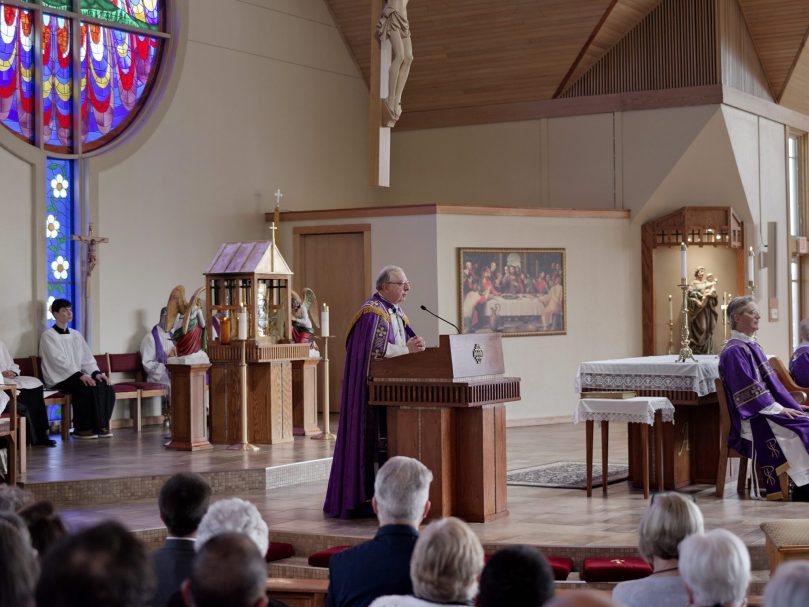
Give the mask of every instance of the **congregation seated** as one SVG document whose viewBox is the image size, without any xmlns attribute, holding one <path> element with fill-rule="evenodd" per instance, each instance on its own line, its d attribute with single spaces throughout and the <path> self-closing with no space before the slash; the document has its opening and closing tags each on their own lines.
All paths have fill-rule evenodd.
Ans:
<svg viewBox="0 0 809 607">
<path fill-rule="evenodd" d="M 685 607 L 688 603 L 688 597 L 678 570 L 679 548 L 680 541 L 693 534 L 703 532 L 703 518 L 699 509 L 692 500 L 678 493 L 664 493 L 656 495 L 640 521 L 638 532 L 638 546 L 640 555 L 653 566 L 653 573 L 648 577 L 619 583 L 613 590 L 612 599 L 627 607 L 645 607 L 652 604 L 662 607 Z"/>
<path fill-rule="evenodd" d="M 153 602 L 154 607 L 165 607 L 175 593 L 179 592 L 183 581 L 190 576 L 194 557 L 196 553 L 195 546 L 197 528 L 208 509 L 211 493 L 210 485 L 200 475 L 193 473 L 178 473 L 169 478 L 161 488 L 158 500 L 160 516 L 167 529 L 168 535 L 162 546 L 152 553 L 151 558 L 157 581 L 157 585 Z"/>
<path fill-rule="evenodd" d="M 778 477 L 785 469 L 797 488 L 793 493 L 793 499 L 807 499 L 805 494 L 809 489 L 809 419 L 775 374 L 769 361 L 761 348 L 753 339 L 761 317 L 758 308 L 751 296 L 735 297 L 727 306 L 727 316 L 731 324 L 732 334 L 720 356 L 719 371 L 724 384 L 731 421 L 728 445 L 747 457 L 755 459 L 761 471 L 768 499 L 787 499 L 781 492 Z M 754 474 L 754 483 L 758 477 Z"/>
<path fill-rule="evenodd" d="M 211 538 L 221 533 L 230 532 L 242 533 L 251 539 L 255 544 L 262 556 L 267 554 L 269 546 L 269 538 L 268 527 L 255 505 L 248 501 L 237 498 L 231 498 L 218 501 L 211 505 L 199 524 L 196 543 L 197 551 Z"/>
<path fill-rule="evenodd" d="M 703 534 L 694 534 L 687 537 L 680 545 L 679 570 L 689 598 L 689 604 L 698 607 L 742 607 L 746 601 L 746 595 L 751 573 L 751 563 L 748 551 L 743 542 L 734 534 L 724 529 L 715 529 Z"/>
<path fill-rule="evenodd" d="M 547 560 L 536 548 L 523 545 L 516 545 L 499 549 L 487 562 L 480 577 L 478 596 L 476 602 L 476 607 L 542 607 L 554 597 L 554 577 L 553 572 Z"/>
<path fill-rule="evenodd" d="M 468 525 L 456 517 L 448 517 L 431 522 L 421 533 L 416 543 L 412 557 L 410 569 L 413 595 L 392 595 L 381 597 L 371 603 L 371 607 L 432 607 L 449 604 L 470 604 L 477 594 L 477 580 L 483 568 L 484 555 L 480 541 Z"/>
<path fill-rule="evenodd" d="M 36 590 L 37 606 L 60 607 L 146 607 L 151 605 L 155 584 L 154 575 L 144 544 L 118 523 L 106 522 L 66 537 L 51 550 L 42 562 L 41 574 Z"/>
<path fill-rule="evenodd" d="M 42 381 L 35 377 L 20 375 L 21 369 L 14 361 L 4 343 L 0 340 L 0 372 L 4 383 L 17 385 L 17 413 L 25 417 L 27 442 L 32 445 L 39 446 L 56 447 L 56 442 L 49 438 L 49 425 L 47 411 L 44 400 L 44 389 Z M 0 392 L 0 413 L 2 413 L 8 400 L 5 393 Z"/>
<path fill-rule="evenodd" d="M 267 571 L 263 555 L 256 546 L 253 540 L 243 534 L 234 532 L 221 532 L 202 544 L 195 558 L 189 579 L 183 583 L 182 592 L 188 607 L 286 607 L 282 602 L 268 599 L 266 592 Z"/>
<path fill-rule="evenodd" d="M 789 369 L 791 376 L 798 385 L 804 387 L 809 387 L 809 317 L 800 321 L 799 328 L 800 343 L 794 352 L 790 360 Z"/>
<path fill-rule="evenodd" d="M 809 605 L 809 561 L 790 561 L 780 565 L 765 587 L 763 598 L 763 607 L 804 607 Z"/>
<path fill-rule="evenodd" d="M 329 588 L 327 598 L 327 607 L 365 607 L 382 595 L 407 595 L 413 592 L 410 576 L 411 556 L 418 537 L 418 526 L 430 510 L 428 497 L 432 474 L 429 469 L 416 459 L 400 456 L 391 457 L 376 474 L 372 507 L 378 518 L 380 527 L 373 539 L 332 556 L 329 563 Z"/>
<path fill-rule="evenodd" d="M 115 402 L 115 393 L 106 374 L 100 370 L 87 343 L 81 334 L 68 328 L 73 316 L 71 303 L 64 299 L 55 299 L 51 306 L 51 312 L 56 321 L 53 327 L 44 331 L 40 339 L 40 353 L 44 380 L 47 386 L 71 394 L 74 417 L 75 437 L 82 439 L 95 439 L 101 437 L 111 437 L 110 422 Z"/>
</svg>

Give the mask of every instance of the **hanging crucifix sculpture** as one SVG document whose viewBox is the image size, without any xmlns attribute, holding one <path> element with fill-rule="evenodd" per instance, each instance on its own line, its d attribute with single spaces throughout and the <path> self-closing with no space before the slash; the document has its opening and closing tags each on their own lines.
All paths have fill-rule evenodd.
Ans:
<svg viewBox="0 0 809 607">
<path fill-rule="evenodd" d="M 83 268 L 84 270 L 82 280 L 82 292 L 84 297 L 89 296 L 90 277 L 97 262 L 97 245 L 109 242 L 109 238 L 97 236 L 93 232 L 94 226 L 91 222 L 88 227 L 88 233 L 85 235 L 72 235 L 72 240 L 79 241 L 86 247 L 85 252 Z"/>
</svg>

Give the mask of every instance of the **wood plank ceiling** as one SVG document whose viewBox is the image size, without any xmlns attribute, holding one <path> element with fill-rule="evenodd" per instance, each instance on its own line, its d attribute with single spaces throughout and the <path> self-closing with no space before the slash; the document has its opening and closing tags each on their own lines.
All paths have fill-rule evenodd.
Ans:
<svg viewBox="0 0 809 607">
<path fill-rule="evenodd" d="M 444 126 L 435 116 L 448 115 L 452 110 L 497 108 L 490 112 L 493 121 L 508 119 L 510 107 L 557 98 L 661 2 L 674 0 L 412 0 L 408 6 L 415 58 L 403 97 L 404 115 L 398 127 L 406 128 L 420 124 Z M 738 1 L 775 99 L 793 109 L 809 115 L 809 53 L 805 50 L 809 28 L 809 0 L 733 0 Z M 325 0 L 367 83 L 369 79 L 371 21 L 371 0 Z M 418 120 L 429 113 L 431 120 Z"/>
</svg>

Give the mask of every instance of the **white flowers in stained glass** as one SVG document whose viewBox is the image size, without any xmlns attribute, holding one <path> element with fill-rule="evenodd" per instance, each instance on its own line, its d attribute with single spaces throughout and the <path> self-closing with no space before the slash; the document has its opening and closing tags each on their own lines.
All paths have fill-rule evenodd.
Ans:
<svg viewBox="0 0 809 607">
<path fill-rule="evenodd" d="M 66 279 L 68 275 L 67 271 L 70 266 L 69 262 L 60 255 L 51 263 L 53 274 L 56 279 Z"/>
<path fill-rule="evenodd" d="M 51 311 L 51 307 L 54 301 L 55 301 L 55 297 L 54 296 L 50 296 L 47 301 L 46 307 L 47 315 L 47 319 L 50 320 L 55 320 L 55 319 Z"/>
<path fill-rule="evenodd" d="M 66 198 L 68 194 L 67 191 L 69 187 L 69 182 L 61 174 L 57 174 L 56 177 L 51 180 L 50 184 L 53 194 L 54 198 Z"/>
<path fill-rule="evenodd" d="M 60 222 L 52 215 L 48 215 L 46 221 L 46 234 L 48 238 L 56 238 L 58 235 L 60 226 Z"/>
</svg>

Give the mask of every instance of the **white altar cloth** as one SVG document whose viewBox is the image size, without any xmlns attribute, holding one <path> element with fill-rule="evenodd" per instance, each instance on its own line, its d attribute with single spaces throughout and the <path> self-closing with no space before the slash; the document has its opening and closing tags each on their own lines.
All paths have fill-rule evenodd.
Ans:
<svg viewBox="0 0 809 607">
<path fill-rule="evenodd" d="M 714 380 L 719 377 L 718 367 L 719 359 L 714 355 L 699 355 L 695 357 L 699 362 L 676 362 L 677 355 L 654 356 L 585 362 L 580 364 L 576 374 L 575 385 L 576 393 L 595 389 L 617 391 L 650 390 L 691 391 L 701 397 L 715 392 Z"/>
<path fill-rule="evenodd" d="M 605 399 L 597 398 L 580 400 L 573 416 L 574 424 L 583 421 L 599 421 L 654 424 L 656 411 L 660 410 L 662 422 L 674 422 L 674 407 L 667 397 L 635 397 L 624 399 Z"/>
</svg>

